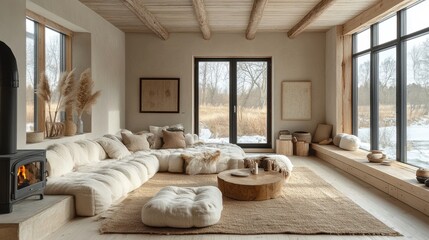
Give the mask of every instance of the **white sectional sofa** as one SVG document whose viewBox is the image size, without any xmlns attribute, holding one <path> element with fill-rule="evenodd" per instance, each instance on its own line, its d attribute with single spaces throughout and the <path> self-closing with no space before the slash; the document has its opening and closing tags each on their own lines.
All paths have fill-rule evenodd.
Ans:
<svg viewBox="0 0 429 240">
<path fill-rule="evenodd" d="M 121 200 L 130 192 L 142 185 L 158 172 L 166 172 L 183 173 L 185 168 L 182 154 L 196 154 L 204 152 L 220 151 L 220 156 L 216 163 L 215 169 L 203 169 L 201 173 L 217 173 L 228 169 L 243 168 L 245 155 L 244 151 L 236 145 L 230 144 L 196 144 L 190 148 L 172 149 L 163 149 L 129 152 L 123 144 L 117 141 L 105 137 L 95 140 L 84 140 L 62 144 L 54 144 L 47 148 L 47 166 L 48 176 L 45 194 L 52 195 L 73 195 L 75 199 L 75 207 L 77 216 L 94 216 L 108 209 L 112 204 Z M 291 172 L 292 166 L 289 160 L 284 156 L 277 155 L 278 160 L 286 164 Z"/>
</svg>

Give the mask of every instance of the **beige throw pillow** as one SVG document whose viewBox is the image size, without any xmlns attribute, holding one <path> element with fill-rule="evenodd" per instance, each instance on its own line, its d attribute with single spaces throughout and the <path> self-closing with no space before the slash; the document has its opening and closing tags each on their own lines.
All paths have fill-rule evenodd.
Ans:
<svg viewBox="0 0 429 240">
<path fill-rule="evenodd" d="M 145 134 L 141 135 L 136 135 L 128 133 L 122 132 L 121 134 L 123 142 L 129 151 L 135 152 L 145 150 L 150 150 L 150 146 L 148 140 L 147 141 L 148 135 Z"/>
<path fill-rule="evenodd" d="M 119 142 L 109 138 L 105 137 L 102 137 L 96 140 L 103 148 L 109 157 L 109 158 L 114 159 L 120 159 L 127 156 L 131 155 L 130 151 L 125 147 L 122 142 Z"/>
<path fill-rule="evenodd" d="M 180 132 L 171 132 L 164 130 L 162 130 L 163 140 L 164 144 L 162 146 L 163 149 L 176 148 L 186 148 L 186 144 L 185 139 L 183 132 L 179 131 Z"/>
<path fill-rule="evenodd" d="M 326 124 L 318 124 L 318 125 L 313 138 L 312 140 L 314 143 L 318 143 L 324 140 L 330 139 L 332 130 L 332 125 Z"/>
</svg>

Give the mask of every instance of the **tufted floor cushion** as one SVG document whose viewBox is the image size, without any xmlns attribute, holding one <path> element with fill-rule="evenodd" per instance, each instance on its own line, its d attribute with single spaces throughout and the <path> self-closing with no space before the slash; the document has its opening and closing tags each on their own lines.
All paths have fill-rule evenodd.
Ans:
<svg viewBox="0 0 429 240">
<path fill-rule="evenodd" d="M 180 187 L 170 186 L 162 189 L 148 202 L 146 203 L 142 209 L 142 220 L 145 225 L 156 227 L 173 227 L 180 228 L 203 227 L 215 224 L 220 220 L 221 212 L 223 208 L 222 201 L 222 195 L 219 189 L 213 186 L 195 187 Z"/>
</svg>

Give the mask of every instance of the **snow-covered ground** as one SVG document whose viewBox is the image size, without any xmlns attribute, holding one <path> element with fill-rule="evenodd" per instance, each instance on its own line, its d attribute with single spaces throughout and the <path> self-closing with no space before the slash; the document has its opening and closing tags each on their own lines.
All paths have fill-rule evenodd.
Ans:
<svg viewBox="0 0 429 240">
<path fill-rule="evenodd" d="M 216 138 L 215 136 L 211 136 L 213 135 L 209 129 L 201 129 L 199 138 L 208 143 L 229 143 L 229 138 L 225 137 L 221 138 Z M 240 143 L 267 143 L 266 137 L 264 136 L 255 135 L 253 136 L 237 136 L 237 142 Z"/>
<path fill-rule="evenodd" d="M 423 167 L 429 167 L 429 125 L 412 125 L 407 127 L 407 163 L 418 166 Z M 396 133 L 395 135 L 396 127 L 387 127 L 383 128 L 380 128 L 380 136 L 383 132 L 388 140 L 393 144 L 388 144 L 379 147 L 383 149 L 390 158 L 394 158 L 396 155 Z M 358 135 L 362 141 L 362 148 L 369 150 L 369 128 L 363 128 L 359 130 Z"/>
</svg>

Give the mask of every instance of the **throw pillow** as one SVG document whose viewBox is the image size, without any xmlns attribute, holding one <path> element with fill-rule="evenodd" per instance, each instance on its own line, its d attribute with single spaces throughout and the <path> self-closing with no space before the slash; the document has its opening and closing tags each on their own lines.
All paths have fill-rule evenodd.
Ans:
<svg viewBox="0 0 429 240">
<path fill-rule="evenodd" d="M 170 127 L 166 126 L 162 127 L 153 126 L 149 126 L 150 133 L 154 134 L 153 135 L 152 139 L 151 139 L 153 142 L 151 146 L 151 148 L 156 149 L 160 149 L 162 146 L 162 139 L 163 135 L 162 134 L 162 130 L 165 130 Z"/>
<path fill-rule="evenodd" d="M 359 149 L 361 141 L 360 140 L 357 136 L 351 135 L 346 135 L 342 137 L 340 141 L 339 147 L 343 149 L 351 151 L 355 151 L 358 149 Z"/>
<path fill-rule="evenodd" d="M 125 157 L 131 155 L 131 154 L 122 142 L 119 142 L 106 137 L 102 137 L 96 140 L 103 148 L 106 152 L 109 157 L 109 158 L 116 159 L 120 159 Z"/>
<path fill-rule="evenodd" d="M 318 124 L 313 138 L 313 142 L 318 143 L 324 140 L 326 140 L 330 138 L 332 129 L 332 125 L 326 124 Z"/>
<path fill-rule="evenodd" d="M 219 159 L 221 154 L 220 150 L 215 150 L 217 151 L 210 151 L 199 153 L 191 154 L 185 153 L 181 154 L 181 156 L 184 161 L 184 169 L 186 174 L 193 175 L 202 173 L 203 174 L 207 174 L 216 173 L 217 167 L 216 165 Z"/>
<path fill-rule="evenodd" d="M 349 134 L 344 133 L 340 133 L 336 135 L 333 139 L 333 143 L 334 145 L 339 147 L 340 142 L 342 137 L 347 135 Z"/>
<path fill-rule="evenodd" d="M 145 150 L 150 150 L 150 146 L 148 140 L 147 141 L 148 136 L 146 134 L 140 135 L 136 135 L 122 132 L 121 134 L 123 141 L 123 142 L 129 151 L 134 152 Z"/>
<path fill-rule="evenodd" d="M 164 144 L 162 146 L 163 149 L 174 148 L 186 148 L 186 144 L 185 139 L 183 132 L 179 131 L 180 132 L 172 132 L 164 130 L 162 130 Z"/>
</svg>

